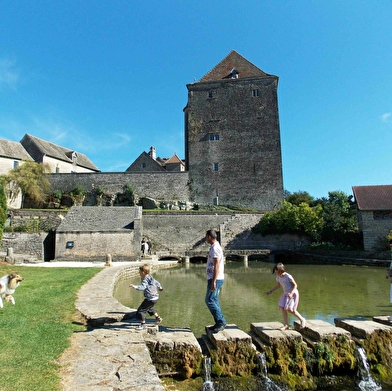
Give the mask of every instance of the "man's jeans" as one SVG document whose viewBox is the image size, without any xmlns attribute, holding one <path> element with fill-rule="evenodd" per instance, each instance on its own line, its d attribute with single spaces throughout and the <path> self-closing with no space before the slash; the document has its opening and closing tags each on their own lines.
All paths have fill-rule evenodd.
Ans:
<svg viewBox="0 0 392 391">
<path fill-rule="evenodd" d="M 214 318 L 216 326 L 226 325 L 226 320 L 221 310 L 219 302 L 219 293 L 222 286 L 225 280 L 216 280 L 216 287 L 215 291 L 211 291 L 210 288 L 212 284 L 212 279 L 208 280 L 206 296 L 205 297 L 205 302 L 212 315 Z"/>
</svg>

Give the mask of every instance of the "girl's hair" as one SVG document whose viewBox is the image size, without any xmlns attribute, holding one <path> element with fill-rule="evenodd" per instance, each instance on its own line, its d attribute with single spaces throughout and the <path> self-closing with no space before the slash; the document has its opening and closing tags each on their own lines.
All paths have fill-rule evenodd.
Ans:
<svg viewBox="0 0 392 391">
<path fill-rule="evenodd" d="M 284 267 L 283 263 L 280 263 L 276 264 L 273 268 L 272 272 L 274 275 L 275 271 L 278 271 L 282 273 L 285 272 L 285 265 Z"/>
<path fill-rule="evenodd" d="M 149 264 L 145 264 L 139 267 L 139 271 L 142 271 L 146 273 L 146 274 L 150 274 L 150 266 Z"/>
</svg>

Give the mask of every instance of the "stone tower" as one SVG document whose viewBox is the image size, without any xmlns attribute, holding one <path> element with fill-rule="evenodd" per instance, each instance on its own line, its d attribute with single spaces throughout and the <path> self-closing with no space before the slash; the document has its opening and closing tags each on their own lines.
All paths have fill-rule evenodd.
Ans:
<svg viewBox="0 0 392 391">
<path fill-rule="evenodd" d="M 190 190 L 194 202 L 205 204 L 213 204 L 247 207 L 266 211 L 273 210 L 279 202 L 283 201 L 282 165 L 277 95 L 278 77 L 267 74 L 233 50 L 218 64 L 197 82 L 187 85 L 188 93 L 188 103 L 184 110 L 185 116 L 185 154 L 186 168 L 189 172 Z"/>
</svg>

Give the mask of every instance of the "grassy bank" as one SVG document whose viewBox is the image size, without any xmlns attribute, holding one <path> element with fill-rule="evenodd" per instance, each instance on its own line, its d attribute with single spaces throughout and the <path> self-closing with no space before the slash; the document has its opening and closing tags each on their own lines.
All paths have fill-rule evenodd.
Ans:
<svg viewBox="0 0 392 391">
<path fill-rule="evenodd" d="M 77 320 L 75 305 L 76 295 L 81 286 L 87 282 L 91 277 L 101 270 L 100 268 L 47 268 L 0 265 L 0 277 L 15 271 L 25 279 L 14 292 L 15 305 L 4 301 L 4 308 L 0 309 L 0 345 L 1 381 L 0 390 L 5 391 L 52 391 L 59 390 L 60 381 L 58 359 L 64 350 L 69 346 L 72 333 L 86 330 L 85 326 Z"/>
</svg>

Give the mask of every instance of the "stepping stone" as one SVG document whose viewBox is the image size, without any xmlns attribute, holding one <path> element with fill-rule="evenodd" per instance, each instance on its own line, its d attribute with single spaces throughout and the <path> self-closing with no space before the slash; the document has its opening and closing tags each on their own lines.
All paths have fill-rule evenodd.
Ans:
<svg viewBox="0 0 392 391">
<path fill-rule="evenodd" d="M 335 337 L 343 335 L 349 338 L 351 337 L 350 332 L 345 329 L 324 321 L 315 319 L 314 320 L 310 320 L 306 319 L 306 326 L 302 329 L 299 322 L 294 322 L 295 329 L 299 331 L 304 337 L 307 337 L 314 341 L 321 341 L 327 337 L 331 337 L 331 336 Z"/>
<path fill-rule="evenodd" d="M 233 324 L 228 324 L 224 330 L 217 333 L 212 333 L 212 331 L 206 327 L 206 332 L 209 339 L 216 348 L 218 345 L 227 344 L 240 344 L 242 343 L 251 345 L 252 341 L 251 336 L 240 329 L 239 329 L 237 325 Z"/>
<path fill-rule="evenodd" d="M 335 318 L 334 320 L 336 325 L 347 330 L 354 336 L 358 338 L 365 339 L 371 336 L 375 332 L 382 330 L 386 331 L 390 331 L 392 335 L 392 327 L 383 324 L 372 320 L 353 319 Z"/>
<path fill-rule="evenodd" d="M 388 316 L 375 316 L 371 319 L 373 319 L 373 321 L 387 325 L 392 326 L 392 317 Z"/>
<path fill-rule="evenodd" d="M 274 341 L 287 339 L 292 340 L 302 341 L 302 335 L 296 331 L 291 329 L 283 331 L 279 329 L 285 325 L 279 322 L 260 322 L 258 323 L 251 323 L 250 328 L 251 326 L 251 332 L 261 339 L 265 344 L 271 345 Z"/>
</svg>

